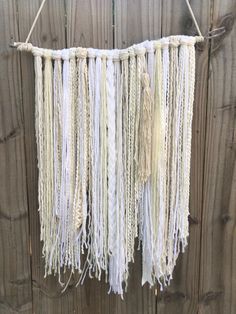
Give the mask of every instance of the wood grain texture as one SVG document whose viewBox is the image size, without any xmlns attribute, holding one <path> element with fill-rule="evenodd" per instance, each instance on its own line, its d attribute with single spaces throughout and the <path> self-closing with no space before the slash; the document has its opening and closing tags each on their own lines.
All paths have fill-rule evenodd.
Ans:
<svg viewBox="0 0 236 314">
<path fill-rule="evenodd" d="M 188 249 L 178 260 L 171 286 L 163 292 L 155 295 L 155 289 L 141 288 L 141 255 L 137 253 L 131 269 L 128 291 L 123 300 L 112 294 L 108 295 L 108 286 L 105 282 L 87 278 L 83 286 L 76 288 L 77 276 L 72 277 L 67 291 L 62 295 L 57 276 L 44 279 L 44 263 L 39 235 L 38 196 L 38 176 L 34 124 L 34 72 L 32 55 L 25 53 L 18 53 L 7 46 L 11 36 L 24 42 L 41 0 L 0 0 L 0 176 L 1 180 L 0 193 L 0 249 L 2 253 L 0 259 L 0 314 L 24 313 L 69 314 L 75 313 L 94 314 L 236 314 L 236 240 L 235 236 L 236 178 L 236 166 L 235 162 L 236 150 L 236 29 L 235 25 L 236 7 L 235 0 L 221 0 L 190 1 L 203 34 L 209 29 L 223 25 L 226 29 L 225 36 L 197 46 L 196 83 L 193 125 L 190 208 L 190 233 Z M 195 34 L 195 30 L 184 0 L 87 0 L 51 0 L 46 3 L 32 36 L 31 41 L 34 45 L 56 49 L 74 46 L 102 48 L 125 48 L 146 39 L 154 39 L 173 34 Z M 69 274 L 65 274 L 65 281 Z"/>
<path fill-rule="evenodd" d="M 113 44 L 112 19 L 112 1 L 108 0 L 102 0 L 98 1 L 94 0 L 90 0 L 86 1 L 82 0 L 66 0 L 65 2 L 67 21 L 67 36 L 68 46 L 71 47 L 75 46 L 88 47 L 107 49 L 111 49 Z"/>
<path fill-rule="evenodd" d="M 131 45 L 147 39 L 156 39 L 160 38 L 161 34 L 161 9 L 162 7 L 161 0 L 116 0 L 114 8 L 114 38 L 115 48 L 126 48 Z"/>
<path fill-rule="evenodd" d="M 18 30 L 16 13 L 17 9 L 14 1 L 0 1 L 0 179 L 1 183 L 0 192 L 0 250 L 1 254 L 0 263 L 0 314 L 23 313 L 31 313 L 32 309 L 31 279 L 30 258 L 30 250 L 28 220 L 28 208 L 26 178 L 26 163 L 24 141 L 24 127 L 22 113 L 21 82 L 20 77 L 19 57 L 16 52 L 11 50 L 8 45 L 11 35 L 17 39 Z"/>
<path fill-rule="evenodd" d="M 236 206 L 236 162 L 235 155 L 236 109 L 236 44 L 235 40 L 236 36 L 236 29 L 234 20 L 236 12 L 236 5 L 235 1 L 222 1 L 215 0 L 212 7 L 213 17 L 213 28 L 222 25 L 226 27 L 226 35 L 216 40 L 212 41 L 210 52 L 211 52 L 211 61 L 209 71 L 209 85 L 207 115 L 206 134 L 205 164 L 204 177 L 204 191 L 202 221 L 200 289 L 200 296 L 201 302 L 200 313 L 208 314 L 212 313 L 216 314 L 227 313 L 227 314 L 236 313 L 236 303 L 235 299 L 236 287 L 236 233 L 235 224 L 236 214 L 235 210 Z"/>
<path fill-rule="evenodd" d="M 183 314 L 194 314 L 198 313 L 199 305 L 199 296 L 200 252 L 201 222 L 203 189 L 204 167 L 205 134 L 206 122 L 207 98 L 208 74 L 208 66 L 209 62 L 208 51 L 208 46 L 206 42 L 197 46 L 196 63 L 196 75 L 195 96 L 193 120 L 192 133 L 191 181 L 190 184 L 190 233 L 187 250 L 184 254 L 179 257 L 170 287 L 158 295 L 157 302 L 157 314 L 163 313 L 170 314 L 174 313 Z M 179 0 L 175 1 L 167 0 L 163 1 L 162 16 L 162 36 L 181 34 L 193 35 L 197 33 L 184 0 Z M 211 22 L 210 15 L 210 0 L 202 2 L 192 1 L 190 2 L 197 20 L 203 33 L 206 33 Z"/>
</svg>

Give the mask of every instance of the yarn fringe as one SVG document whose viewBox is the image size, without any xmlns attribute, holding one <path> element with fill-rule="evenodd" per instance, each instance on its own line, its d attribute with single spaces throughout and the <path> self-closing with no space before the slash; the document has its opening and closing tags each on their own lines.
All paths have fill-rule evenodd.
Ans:
<svg viewBox="0 0 236 314">
<path fill-rule="evenodd" d="M 41 240 L 43 241 L 43 254 L 45 261 L 45 276 L 53 273 L 58 274 L 61 285 L 61 273 L 67 268 L 71 269 L 71 276 L 77 270 L 81 275 L 80 284 L 88 274 L 100 280 L 103 271 L 110 286 L 110 290 L 123 296 L 123 291 L 127 289 L 130 262 L 134 262 L 135 242 L 137 237 L 142 248 L 142 284 L 147 282 L 152 286 L 157 280 L 162 288 L 169 284 L 178 255 L 187 246 L 188 230 L 190 170 L 191 150 L 191 131 L 193 110 L 195 75 L 195 47 L 196 37 L 184 36 L 171 36 L 157 41 L 147 41 L 124 50 L 102 50 L 79 48 L 74 48 L 57 51 L 43 49 L 29 46 L 35 58 L 35 123 L 39 174 L 38 189 Z M 17 49 L 24 50 L 25 46 Z"/>
</svg>

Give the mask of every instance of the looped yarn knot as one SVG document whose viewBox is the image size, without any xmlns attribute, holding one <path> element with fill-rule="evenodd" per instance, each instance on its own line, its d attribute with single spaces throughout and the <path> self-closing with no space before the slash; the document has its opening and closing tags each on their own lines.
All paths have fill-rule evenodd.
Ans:
<svg viewBox="0 0 236 314">
<path fill-rule="evenodd" d="M 65 61 L 68 61 L 70 57 L 69 49 L 63 49 L 61 52 L 62 59 Z"/>
<path fill-rule="evenodd" d="M 128 49 L 129 56 L 132 58 L 135 57 L 135 53 L 133 48 L 129 48 L 131 49 Z"/>
<path fill-rule="evenodd" d="M 119 62 L 120 60 L 119 54 L 119 50 L 118 49 L 114 49 L 116 50 L 113 50 L 113 54 L 112 58 L 114 62 Z"/>
<path fill-rule="evenodd" d="M 175 38 L 171 38 L 170 41 L 169 45 L 171 46 L 169 47 L 176 48 L 179 46 L 180 42 L 179 40 Z"/>
<path fill-rule="evenodd" d="M 168 47 L 170 42 L 169 43 L 169 39 L 167 38 L 162 38 L 160 41 L 161 46 L 163 49 Z"/>
<path fill-rule="evenodd" d="M 87 56 L 87 49 L 85 48 L 80 48 L 82 47 L 78 48 L 77 47 L 76 53 L 76 57 L 80 58 L 81 59 L 85 59 Z"/>
<path fill-rule="evenodd" d="M 69 54 L 70 58 L 74 58 L 76 55 L 76 48 L 70 48 L 69 50 Z"/>
<path fill-rule="evenodd" d="M 45 59 L 51 59 L 52 57 L 52 51 L 47 49 L 44 50 L 44 55 Z"/>
<path fill-rule="evenodd" d="M 62 58 L 61 53 L 61 51 L 59 50 L 54 50 L 56 51 L 52 51 L 52 58 L 56 60 L 60 60 Z"/>
<path fill-rule="evenodd" d="M 33 46 L 32 45 L 31 43 L 21 43 L 17 48 L 17 50 L 22 51 L 31 51 Z"/>
<path fill-rule="evenodd" d="M 126 60 L 129 58 L 129 54 L 128 50 L 124 50 L 120 52 L 120 60 L 123 60 L 121 61 Z"/>
<path fill-rule="evenodd" d="M 148 41 L 146 42 L 145 43 L 146 50 L 148 53 L 152 53 L 154 50 L 153 42 Z"/>
<path fill-rule="evenodd" d="M 155 43 L 154 41 L 154 49 L 158 49 L 162 48 L 162 45 L 160 41 L 156 41 Z"/>
<path fill-rule="evenodd" d="M 95 49 L 91 48 L 88 48 L 87 50 L 87 54 L 88 58 L 95 58 L 96 56 L 96 54 Z"/>
<path fill-rule="evenodd" d="M 108 50 L 107 56 L 107 60 L 113 60 L 113 50 L 109 51 Z"/>
<path fill-rule="evenodd" d="M 195 36 L 195 42 L 203 42 L 205 39 L 203 36 Z"/>
<path fill-rule="evenodd" d="M 105 50 L 96 50 L 96 56 L 99 58 L 103 59 L 103 60 L 107 58 Z"/>
<path fill-rule="evenodd" d="M 33 47 L 32 50 L 33 55 L 36 57 L 36 56 L 39 57 L 43 57 L 44 55 L 44 49 L 39 48 L 37 47 Z"/>
<path fill-rule="evenodd" d="M 134 51 L 137 56 L 144 56 L 146 51 L 147 50 L 143 47 L 140 47 L 136 46 L 135 48 L 134 46 Z"/>
</svg>

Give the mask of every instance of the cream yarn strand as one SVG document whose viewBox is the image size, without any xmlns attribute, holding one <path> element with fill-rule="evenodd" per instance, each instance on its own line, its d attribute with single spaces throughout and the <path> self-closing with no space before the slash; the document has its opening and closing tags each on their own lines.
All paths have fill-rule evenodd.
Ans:
<svg viewBox="0 0 236 314">
<path fill-rule="evenodd" d="M 45 229 L 44 232 L 45 236 L 44 240 L 43 253 L 45 257 L 45 275 L 52 273 L 48 267 L 49 266 L 50 250 L 53 243 L 53 235 L 54 231 L 51 227 L 48 221 L 52 221 L 53 211 L 54 180 L 53 165 L 54 156 L 53 151 L 53 117 L 52 78 L 52 61 L 50 52 L 47 52 L 45 56 L 44 83 L 44 140 L 45 138 L 43 152 L 45 175 L 43 180 L 45 180 L 44 197 L 44 210 L 45 214 L 43 217 L 42 225 Z"/>
<path fill-rule="evenodd" d="M 102 250 L 102 267 L 105 271 L 106 279 L 108 274 L 108 241 L 108 196 L 107 191 L 108 193 L 107 178 L 108 174 L 107 167 L 108 152 L 107 139 L 107 99 L 106 76 L 106 56 L 102 54 L 101 57 L 102 62 L 101 67 L 101 100 L 100 123 L 101 145 L 101 163 L 100 176 L 101 180 L 100 185 L 100 209 L 101 213 L 100 217 L 101 221 L 100 222 L 103 227 L 103 237 L 102 241 L 103 245 Z"/>
<path fill-rule="evenodd" d="M 43 92 L 43 82 L 42 61 L 42 57 L 39 55 L 35 55 L 34 61 L 35 75 L 35 123 L 36 141 L 38 154 L 37 154 L 39 174 L 38 183 L 38 192 L 39 210 L 41 221 L 43 215 L 44 199 L 43 195 L 44 193 L 44 183 L 43 179 L 44 163 L 43 154 L 44 138 L 43 125 L 44 115 Z M 43 230 L 41 229 L 41 236 Z M 41 227 L 42 229 L 42 220 L 41 223 Z"/>
<path fill-rule="evenodd" d="M 115 60 L 116 80 L 116 100 L 117 116 L 116 120 L 117 136 L 117 194 L 119 225 L 118 232 L 119 238 L 117 239 L 119 249 L 117 253 L 118 254 L 116 264 L 117 262 L 117 269 L 116 282 L 113 283 L 112 289 L 123 296 L 123 289 L 122 285 L 124 281 L 127 287 L 128 270 L 128 265 L 126 257 L 126 244 L 125 206 L 125 184 L 124 180 L 125 176 L 124 170 L 125 164 L 124 166 L 125 161 L 123 157 L 123 140 L 124 136 L 123 129 L 123 104 L 122 100 L 123 96 L 123 82 L 120 63 L 119 54 Z"/>
<path fill-rule="evenodd" d="M 39 172 L 38 183 L 38 195 L 40 222 L 40 240 L 45 241 L 46 234 L 45 233 L 46 229 L 45 222 L 45 195 L 44 197 L 45 191 L 45 173 L 46 169 L 44 152 L 45 148 L 45 143 L 44 120 L 44 109 L 43 76 L 43 69 L 42 52 L 41 55 L 38 51 L 34 53 L 35 81 L 35 126 L 36 136 L 37 150 L 38 168 Z"/>
<path fill-rule="evenodd" d="M 96 191 L 97 174 L 95 170 L 97 165 L 96 160 L 98 156 L 98 152 L 96 150 L 96 145 L 99 139 L 99 134 L 96 133 L 95 125 L 98 124 L 98 119 L 95 118 L 95 113 L 97 108 L 95 106 L 95 53 L 94 49 L 89 48 L 88 53 L 88 82 L 90 111 L 89 138 L 90 160 L 89 162 L 90 166 L 89 171 L 90 171 L 89 175 L 90 179 L 89 178 L 90 185 L 89 192 L 90 202 L 89 200 L 90 214 L 89 229 L 88 240 L 92 243 L 88 247 L 88 253 L 89 273 L 91 277 L 92 265 L 98 263 L 97 258 L 97 233 L 98 228 L 97 217 Z"/>
<path fill-rule="evenodd" d="M 82 179 L 82 208 L 83 218 L 82 223 L 83 237 L 83 244 L 87 243 L 86 242 L 86 237 L 87 209 L 88 202 L 87 201 L 88 174 L 88 133 L 89 129 L 88 120 L 88 115 L 89 109 L 87 89 L 87 72 L 86 53 L 86 49 L 81 49 L 79 57 L 82 59 L 81 64 L 81 93 L 82 99 L 81 106 L 82 104 L 81 113 L 82 122 L 81 120 L 82 128 L 80 136 L 82 140 L 82 150 L 81 159 L 82 173 L 81 171 Z"/>
</svg>

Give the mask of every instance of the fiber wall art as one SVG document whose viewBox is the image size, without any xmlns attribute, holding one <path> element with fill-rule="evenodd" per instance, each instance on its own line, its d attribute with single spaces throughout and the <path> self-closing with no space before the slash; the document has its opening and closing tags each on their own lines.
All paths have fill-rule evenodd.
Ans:
<svg viewBox="0 0 236 314">
<path fill-rule="evenodd" d="M 170 282 L 177 257 L 186 248 L 188 235 L 189 194 L 191 146 L 191 133 L 195 78 L 195 43 L 204 39 L 200 36 L 181 36 L 168 36 L 156 41 L 146 41 L 123 50 L 104 50 L 88 48 L 72 48 L 60 50 L 50 50 L 35 47 L 28 43 L 18 44 L 18 50 L 31 51 L 34 56 L 35 70 L 35 122 L 39 176 L 38 185 L 39 210 L 46 276 L 53 273 L 58 275 L 61 283 L 61 273 L 68 269 L 80 273 L 80 283 L 86 275 L 100 279 L 103 272 L 110 286 L 110 290 L 122 295 L 127 286 L 129 274 L 129 264 L 134 261 L 134 249 L 142 249 L 142 284 L 147 282 L 152 286 L 157 280 L 162 288 Z"/>
</svg>

